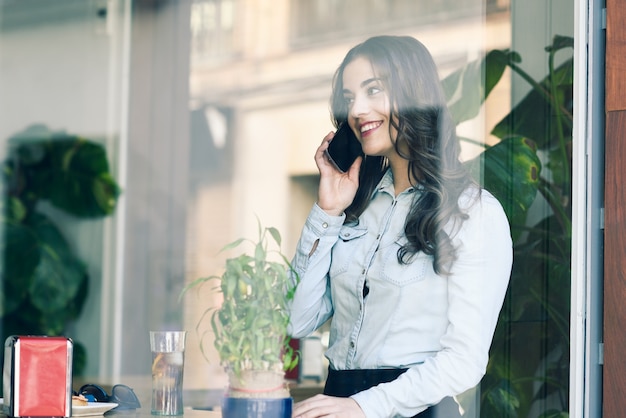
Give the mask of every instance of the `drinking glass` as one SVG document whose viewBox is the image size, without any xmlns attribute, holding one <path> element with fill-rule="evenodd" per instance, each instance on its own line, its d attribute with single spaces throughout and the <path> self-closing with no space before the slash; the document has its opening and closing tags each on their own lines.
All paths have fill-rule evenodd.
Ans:
<svg viewBox="0 0 626 418">
<path fill-rule="evenodd" d="M 150 331 L 150 341 L 152 356 L 152 392 L 151 415 L 183 415 L 183 378 L 184 358 L 186 331 Z"/>
</svg>

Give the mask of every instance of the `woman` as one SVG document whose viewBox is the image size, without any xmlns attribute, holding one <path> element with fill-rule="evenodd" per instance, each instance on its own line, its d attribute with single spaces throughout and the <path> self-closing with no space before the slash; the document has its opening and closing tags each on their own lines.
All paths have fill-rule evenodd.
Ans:
<svg viewBox="0 0 626 418">
<path fill-rule="evenodd" d="M 345 174 L 337 170 L 324 153 L 333 137 L 330 132 L 316 151 L 315 160 L 320 172 L 318 199 L 306 221 L 292 264 L 301 278 L 291 309 L 290 334 L 297 339 L 310 334 L 332 317 L 329 346 L 326 356 L 330 365 L 324 393 L 294 405 L 294 417 L 397 417 L 458 416 L 458 406 L 453 412 L 437 413 L 440 402 L 476 386 L 485 372 L 490 344 L 508 283 L 512 260 L 512 246 L 507 218 L 497 200 L 487 192 L 476 187 L 458 159 L 460 149 L 453 122 L 446 107 L 435 64 L 426 48 L 414 38 L 383 36 L 370 39 L 350 50 L 334 76 L 331 108 L 336 127 L 346 120 L 361 144 L 365 156 L 357 159 Z"/>
</svg>

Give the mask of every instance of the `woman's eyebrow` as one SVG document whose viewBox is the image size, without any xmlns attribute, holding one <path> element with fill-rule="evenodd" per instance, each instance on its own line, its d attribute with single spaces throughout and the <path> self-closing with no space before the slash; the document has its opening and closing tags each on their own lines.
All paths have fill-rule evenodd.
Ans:
<svg viewBox="0 0 626 418">
<path fill-rule="evenodd" d="M 360 83 L 360 87 L 362 88 L 365 87 L 370 84 L 376 82 L 380 82 L 382 79 L 378 77 L 375 77 L 367 79 Z M 352 91 L 344 88 L 342 91 L 343 94 L 350 93 L 352 93 Z"/>
<path fill-rule="evenodd" d="M 363 81 L 360 85 L 362 87 L 364 87 L 374 82 L 378 82 L 382 80 L 381 78 L 377 77 L 372 77 L 374 78 L 367 79 Z"/>
</svg>

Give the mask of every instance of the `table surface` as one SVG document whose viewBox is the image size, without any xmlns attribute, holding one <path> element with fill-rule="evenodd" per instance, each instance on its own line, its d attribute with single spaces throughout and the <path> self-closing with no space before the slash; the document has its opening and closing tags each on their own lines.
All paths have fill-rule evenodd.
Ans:
<svg viewBox="0 0 626 418">
<path fill-rule="evenodd" d="M 224 389 L 185 389 L 183 395 L 184 411 L 183 418 L 221 418 L 220 406 L 222 398 L 224 393 Z M 133 411 L 112 411 L 105 413 L 104 418 L 158 418 L 159 416 L 151 414 L 151 388 L 145 385 L 150 383 L 142 382 L 134 382 L 133 389 L 137 395 L 142 407 Z M 318 383 L 293 384 L 290 388 L 291 395 L 295 402 L 309 397 L 321 392 L 322 386 Z M 83 418 L 98 418 L 93 416 Z M 105 387 L 110 394 L 109 389 Z"/>
<path fill-rule="evenodd" d="M 214 402 L 215 396 L 221 396 L 222 391 L 203 390 L 205 400 L 207 396 L 213 399 L 209 402 L 215 406 L 185 406 L 183 416 L 186 418 L 217 418 L 221 417 L 219 403 Z M 134 410 L 123 410 L 119 411 L 113 410 L 104 413 L 104 417 L 109 418 L 159 418 L 160 416 L 151 414 L 151 404 L 150 393 L 146 394 L 140 391 L 136 391 L 142 407 Z M 97 412 L 91 415 L 85 411 L 81 411 L 80 415 L 72 415 L 81 418 L 97 418 L 103 416 L 103 412 Z M 193 393 L 188 393 L 190 400 L 198 399 L 201 393 Z M 0 406 L 0 418 L 8 418 L 4 414 Z M 203 403 L 197 405 L 205 405 L 204 400 Z"/>
<path fill-rule="evenodd" d="M 159 417 L 155 415 L 151 415 L 150 406 L 146 407 L 143 407 L 132 412 L 128 411 L 124 411 L 116 412 L 112 411 L 105 414 L 105 417 L 109 418 L 139 418 L 148 417 L 152 418 Z M 221 413 L 218 411 L 210 411 L 193 409 L 188 407 L 184 409 L 184 418 L 217 418 L 221 417 Z"/>
<path fill-rule="evenodd" d="M 220 406 L 222 397 L 224 393 L 224 389 L 185 389 L 183 395 L 184 411 L 183 416 L 186 418 L 221 418 Z M 121 383 L 125 384 L 133 388 L 141 404 L 141 408 L 134 410 L 117 411 L 113 410 L 104 413 L 104 418 L 159 418 L 159 416 L 151 414 L 151 385 L 150 378 L 142 377 L 138 379 L 127 378 L 121 379 Z M 313 396 L 317 393 L 321 393 L 322 385 L 318 382 L 312 382 L 310 383 L 294 383 L 290 384 L 290 389 L 291 395 L 295 402 Z M 73 381 L 74 389 L 78 389 L 83 384 L 88 382 L 77 381 Z M 95 418 L 102 417 L 101 413 L 97 415 L 81 415 L 80 418 Z M 100 384 L 110 394 L 112 385 L 106 384 Z M 7 418 L 2 413 L 0 407 L 0 418 Z"/>
<path fill-rule="evenodd" d="M 224 389 L 185 389 L 183 393 L 184 418 L 221 418 L 220 407 L 222 398 L 224 394 Z M 140 402 L 142 408 L 132 411 L 112 411 L 105 413 L 104 418 L 158 418 L 159 416 L 151 414 L 151 381 L 149 376 L 124 377 L 118 382 L 132 387 Z M 311 397 L 323 390 L 322 382 L 306 380 L 302 382 L 290 382 L 290 388 L 291 396 L 295 402 Z M 74 381 L 73 385 L 76 390 L 84 384 L 94 382 L 90 381 Z M 110 394 L 112 384 L 99 384 Z M 96 416 L 87 416 L 84 418 L 99 418 Z"/>
<path fill-rule="evenodd" d="M 183 392 L 184 416 L 188 418 L 210 418 L 221 417 L 220 408 L 221 401 L 224 391 L 220 389 L 185 389 Z M 159 417 L 151 414 L 151 381 L 148 379 L 136 381 L 129 381 L 140 402 L 142 408 L 132 411 L 118 411 L 112 410 L 104 415 L 108 418 L 128 418 Z M 105 387 L 109 393 L 109 389 Z"/>
</svg>

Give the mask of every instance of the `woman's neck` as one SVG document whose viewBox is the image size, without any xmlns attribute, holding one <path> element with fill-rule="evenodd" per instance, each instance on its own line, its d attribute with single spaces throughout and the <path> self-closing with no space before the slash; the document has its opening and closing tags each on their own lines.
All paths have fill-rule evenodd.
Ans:
<svg viewBox="0 0 626 418">
<path fill-rule="evenodd" d="M 415 184 L 417 182 L 413 179 L 409 178 L 409 173 L 408 169 L 409 165 L 408 160 L 401 158 L 397 158 L 389 161 L 393 177 L 394 192 L 396 196 Z"/>
</svg>

